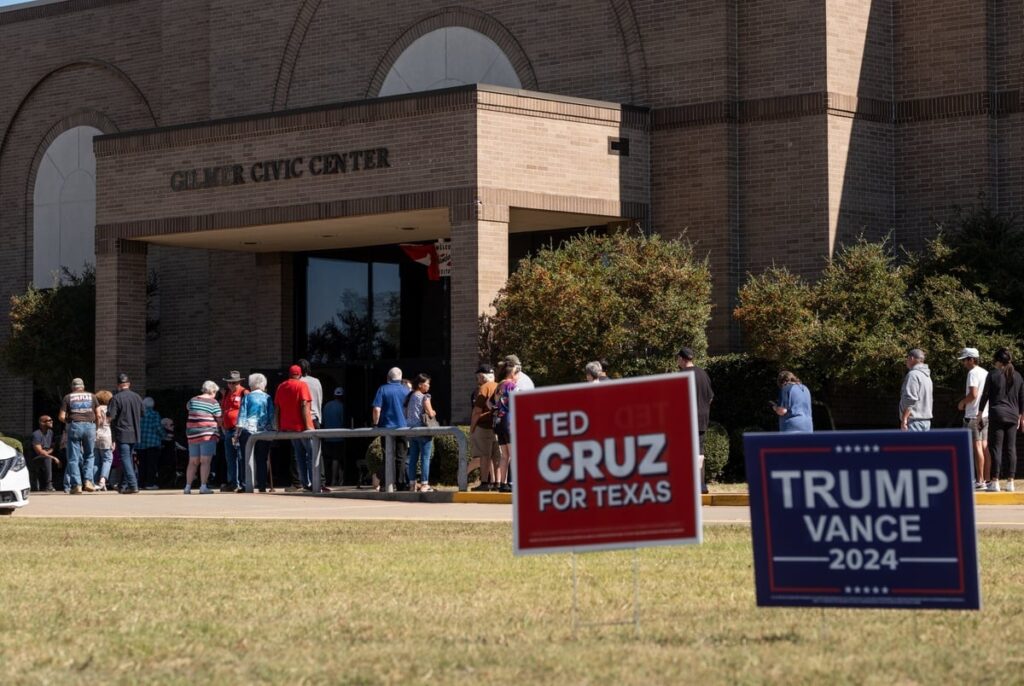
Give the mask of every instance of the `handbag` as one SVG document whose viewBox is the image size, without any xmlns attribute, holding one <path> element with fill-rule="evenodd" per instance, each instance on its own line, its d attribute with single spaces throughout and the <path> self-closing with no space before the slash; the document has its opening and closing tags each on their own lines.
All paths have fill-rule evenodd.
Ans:
<svg viewBox="0 0 1024 686">
<path fill-rule="evenodd" d="M 430 428 L 438 428 L 440 425 L 436 417 L 429 417 L 424 414 L 423 417 L 423 426 Z"/>
</svg>

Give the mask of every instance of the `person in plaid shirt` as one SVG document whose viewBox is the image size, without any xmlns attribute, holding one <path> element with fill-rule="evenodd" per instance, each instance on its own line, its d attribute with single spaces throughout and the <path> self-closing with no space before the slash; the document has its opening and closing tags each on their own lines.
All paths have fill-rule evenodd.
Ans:
<svg viewBox="0 0 1024 686">
<path fill-rule="evenodd" d="M 163 435 L 163 430 L 161 424 L 161 416 L 155 408 L 155 401 L 150 396 L 143 399 L 144 412 L 141 418 L 140 427 L 140 438 L 137 447 L 140 463 L 140 487 L 146 490 L 158 490 L 157 472 Z"/>
</svg>

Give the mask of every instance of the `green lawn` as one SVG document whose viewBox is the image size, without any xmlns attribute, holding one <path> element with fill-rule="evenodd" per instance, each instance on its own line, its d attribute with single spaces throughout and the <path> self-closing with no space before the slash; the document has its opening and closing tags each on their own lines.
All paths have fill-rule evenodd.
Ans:
<svg viewBox="0 0 1024 686">
<path fill-rule="evenodd" d="M 981 542 L 984 609 L 981 613 L 758 609 L 753 605 L 749 529 L 709 526 L 703 547 L 646 549 L 639 552 L 641 634 L 626 626 L 582 629 L 574 639 L 571 623 L 571 563 L 568 554 L 518 559 L 511 555 L 511 526 L 499 524 L 371 522 L 116 520 L 41 520 L 13 517 L 0 521 L 0 684 L 133 683 L 508 683 L 671 684 L 757 682 L 798 683 L 1020 683 L 1024 676 L 1024 653 L 1020 648 L 1024 609 L 1024 533 L 984 530 Z M 630 612 L 632 552 L 578 556 L 583 620 L 628 618 Z"/>
</svg>

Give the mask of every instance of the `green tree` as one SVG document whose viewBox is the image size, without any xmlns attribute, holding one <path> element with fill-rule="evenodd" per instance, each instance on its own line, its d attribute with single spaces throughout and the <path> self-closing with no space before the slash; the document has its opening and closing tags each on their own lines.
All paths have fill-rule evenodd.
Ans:
<svg viewBox="0 0 1024 686">
<path fill-rule="evenodd" d="M 531 377 L 544 384 L 580 381 L 586 361 L 606 359 L 614 376 L 631 376 L 670 371 L 675 368 L 675 353 L 685 343 L 703 356 L 707 346 L 705 330 L 710 317 L 710 273 L 705 261 L 697 260 L 689 243 L 645 235 L 635 230 L 602 235 L 586 234 L 571 239 L 559 248 L 549 247 L 522 261 L 494 302 L 495 314 L 481 319 L 481 356 L 494 360 L 507 353 L 515 353 L 528 365 Z"/>
<path fill-rule="evenodd" d="M 79 275 L 65 271 L 59 284 L 50 289 L 29 288 L 25 293 L 12 296 L 10 314 L 11 332 L 0 351 L 0 357 L 8 370 L 17 375 L 32 378 L 48 406 L 55 407 L 63 396 L 72 377 L 81 377 L 88 383 L 94 378 L 95 338 L 95 275 L 93 269 L 88 268 Z"/>
<path fill-rule="evenodd" d="M 898 261 L 888 240 L 871 242 L 862 239 L 853 245 L 840 248 L 816 282 L 810 283 L 783 270 L 774 268 L 750 277 L 739 293 L 739 304 L 733 314 L 743 327 L 752 355 L 797 369 L 827 403 L 840 388 L 854 386 L 887 391 L 900 382 L 905 351 L 911 347 L 925 348 L 936 384 L 959 385 L 962 373 L 956 361 L 956 351 L 969 344 L 988 351 L 1010 340 L 997 329 L 1006 308 L 981 296 L 962 281 L 958 274 L 941 271 L 949 248 L 941 238 L 931 242 L 922 255 L 906 255 Z M 793 343 L 792 337 L 805 337 L 800 344 Z"/>
</svg>

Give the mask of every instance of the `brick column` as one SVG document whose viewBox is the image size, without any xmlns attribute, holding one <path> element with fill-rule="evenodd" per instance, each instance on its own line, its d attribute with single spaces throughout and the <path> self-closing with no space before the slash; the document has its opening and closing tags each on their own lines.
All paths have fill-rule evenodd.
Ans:
<svg viewBox="0 0 1024 686">
<path fill-rule="evenodd" d="M 115 388 L 117 373 L 124 371 L 131 377 L 134 390 L 142 394 L 146 387 L 146 313 L 147 244 L 117 239 L 97 240 L 96 263 L 96 351 L 94 388 Z"/>
<path fill-rule="evenodd" d="M 506 281 L 508 273 L 508 208 L 503 206 L 489 206 L 478 205 L 467 208 L 453 208 L 451 214 L 452 271 L 451 280 L 451 378 L 453 423 L 469 423 L 469 410 L 461 400 L 470 396 L 476 386 L 475 371 L 480 362 L 478 350 L 478 320 L 480 315 L 489 311 L 492 302 Z"/>
</svg>

